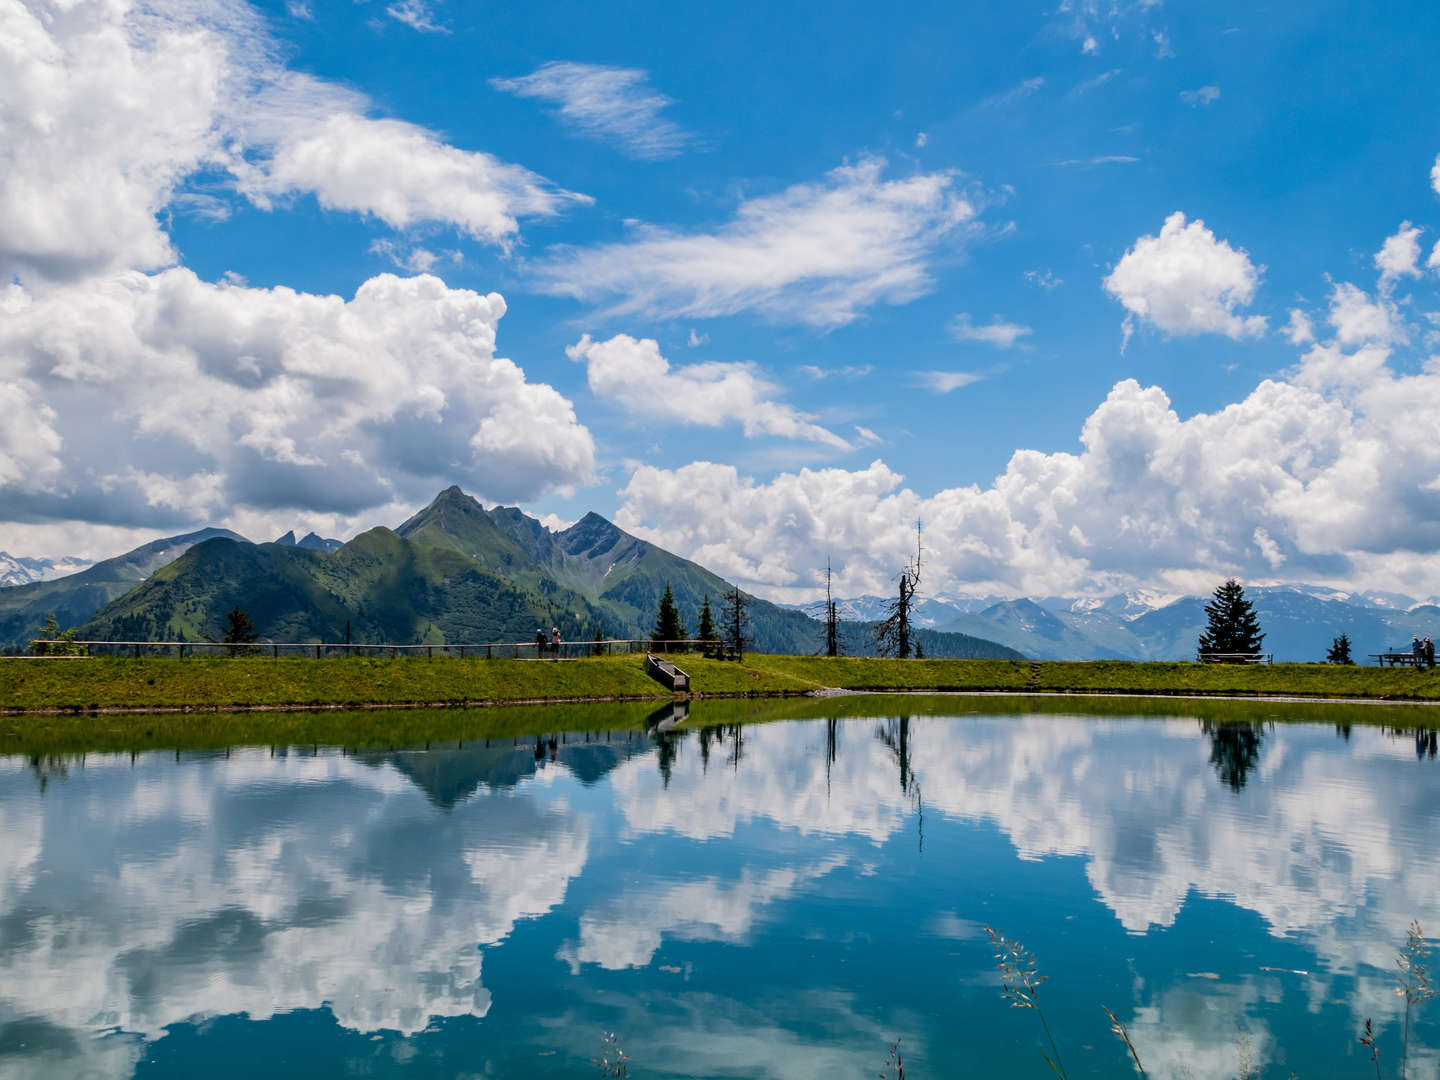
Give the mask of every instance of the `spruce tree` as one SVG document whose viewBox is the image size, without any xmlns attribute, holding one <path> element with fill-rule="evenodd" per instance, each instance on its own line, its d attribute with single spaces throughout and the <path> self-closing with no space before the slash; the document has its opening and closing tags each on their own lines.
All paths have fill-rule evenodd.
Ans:
<svg viewBox="0 0 1440 1080">
<path fill-rule="evenodd" d="M 658 644 L 683 640 L 686 636 L 686 628 L 681 620 L 674 601 L 671 585 L 667 582 L 659 607 L 655 626 L 651 633 L 651 641 Z"/>
<path fill-rule="evenodd" d="M 1331 646 L 1326 657 L 1327 662 L 1334 664 L 1349 665 L 1354 665 L 1351 653 L 1351 644 L 1348 634 L 1342 632 L 1340 636 L 1333 638 Z"/>
<path fill-rule="evenodd" d="M 699 617 L 699 625 L 697 635 L 707 648 L 717 640 L 713 615 L 709 600 L 708 593 L 704 597 Z"/>
<path fill-rule="evenodd" d="M 1202 654 L 1257 654 L 1265 635 L 1261 630 L 1253 607 L 1245 598 L 1243 587 L 1232 578 L 1215 590 L 1214 599 L 1206 605 L 1207 627 L 1198 640 L 1198 651 Z"/>
<path fill-rule="evenodd" d="M 258 637 L 253 621 L 248 617 L 248 612 L 237 605 L 225 614 L 226 630 L 222 641 L 227 645 L 231 656 L 242 655 L 249 651 L 245 646 L 256 641 Z"/>
</svg>

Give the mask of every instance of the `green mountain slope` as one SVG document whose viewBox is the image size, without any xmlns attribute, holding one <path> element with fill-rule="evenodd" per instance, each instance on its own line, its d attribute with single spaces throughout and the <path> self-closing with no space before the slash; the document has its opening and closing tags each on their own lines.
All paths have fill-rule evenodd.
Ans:
<svg viewBox="0 0 1440 1080">
<path fill-rule="evenodd" d="M 558 627 L 566 641 L 590 640 L 599 629 L 609 638 L 645 638 L 652 628 L 661 596 L 668 584 L 688 632 L 696 633 L 702 604 L 707 596 L 718 621 L 728 584 L 710 571 L 627 533 L 595 513 L 557 533 L 515 508 L 488 509 L 453 486 L 395 530 L 374 528 L 332 552 L 298 545 L 215 539 L 199 544 L 102 609 L 82 629 L 80 637 L 115 640 L 192 640 L 222 636 L 225 612 L 237 606 L 247 610 L 262 641 L 343 641 L 348 620 L 353 643 L 433 644 L 532 641 L 536 628 Z M 756 652 L 817 654 L 822 642 L 822 625 L 803 613 L 750 597 L 748 629 Z M 938 657 L 1019 657 L 1013 650 L 969 635 L 926 632 L 922 639 L 927 654 Z M 873 627 L 856 625 L 851 655 L 873 654 Z"/>
<path fill-rule="evenodd" d="M 538 625 L 559 625 L 567 636 L 578 637 L 591 618 L 587 606 L 569 611 L 544 597 L 510 584 L 454 550 L 413 544 L 387 529 L 375 528 L 330 553 L 299 548 L 215 540 L 199 545 L 125 596 L 107 606 L 82 629 L 82 638 L 197 640 L 206 635 L 221 637 L 225 612 L 237 606 L 247 609 L 263 641 L 343 641 L 348 621 L 352 641 L 431 644 L 485 641 L 529 641 Z"/>
<path fill-rule="evenodd" d="M 156 540 L 124 554 L 98 563 L 79 573 L 48 581 L 0 589 L 0 648 L 24 651 L 45 616 L 53 611 L 61 628 L 79 626 L 113 600 L 123 595 L 197 544 L 217 538 L 244 542 L 244 538 L 228 530 L 209 528 L 192 533 Z"/>
</svg>

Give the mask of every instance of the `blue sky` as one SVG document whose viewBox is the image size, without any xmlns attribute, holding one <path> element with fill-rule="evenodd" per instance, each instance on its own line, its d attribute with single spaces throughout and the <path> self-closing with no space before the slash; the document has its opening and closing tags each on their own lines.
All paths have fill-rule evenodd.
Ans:
<svg viewBox="0 0 1440 1080">
<path fill-rule="evenodd" d="M 0 311 L 0 384 L 12 421 L 0 447 L 0 547 L 17 554 L 104 554 L 193 524 L 226 523 L 259 540 L 293 527 L 341 535 L 399 519 L 447 483 L 566 522 L 590 509 L 764 592 L 802 597 L 829 555 L 851 592 L 883 589 L 925 518 L 936 592 L 1198 591 L 1217 574 L 1440 592 L 1429 558 L 1440 540 L 1439 376 L 1430 370 L 1440 276 L 1437 90 L 1428 75 L 1440 14 L 1432 5 L 1097 3 L 1026 5 L 766 5 L 714 8 L 537 4 L 505 10 L 427 0 L 291 0 L 287 3 L 0 0 L 0 122 L 16 134 L 0 152 Z"/>
</svg>

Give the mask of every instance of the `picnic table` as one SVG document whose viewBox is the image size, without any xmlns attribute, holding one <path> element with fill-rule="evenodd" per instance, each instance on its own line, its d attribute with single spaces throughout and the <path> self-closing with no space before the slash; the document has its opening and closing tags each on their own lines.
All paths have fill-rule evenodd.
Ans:
<svg viewBox="0 0 1440 1080">
<path fill-rule="evenodd" d="M 1408 649 L 1403 651 L 1396 651 L 1368 654 L 1380 666 L 1416 666 L 1422 663 L 1422 656 Z"/>
</svg>

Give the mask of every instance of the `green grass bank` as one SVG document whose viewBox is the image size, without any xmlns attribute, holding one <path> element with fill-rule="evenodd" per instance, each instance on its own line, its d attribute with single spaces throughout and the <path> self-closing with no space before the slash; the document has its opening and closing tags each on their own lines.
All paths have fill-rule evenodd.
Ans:
<svg viewBox="0 0 1440 1080">
<path fill-rule="evenodd" d="M 10 713 L 170 710 L 213 711 L 256 709 L 485 705 L 586 700 L 659 700 L 671 696 L 644 674 L 641 655 L 559 662 L 433 658 L 368 659 L 244 658 L 109 658 L 0 661 L 0 710 Z M 1440 702 L 1440 671 L 1322 665 L 1205 665 L 1174 663 L 841 659 L 786 656 L 750 656 L 743 665 L 686 655 L 674 657 L 691 676 L 694 694 L 783 696 L 829 687 L 860 691 L 968 691 L 973 692 L 1276 696 Z"/>
</svg>

